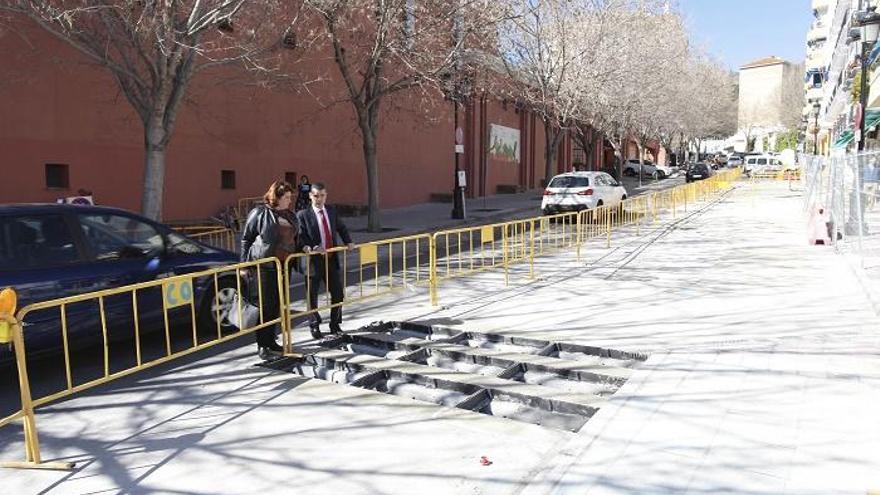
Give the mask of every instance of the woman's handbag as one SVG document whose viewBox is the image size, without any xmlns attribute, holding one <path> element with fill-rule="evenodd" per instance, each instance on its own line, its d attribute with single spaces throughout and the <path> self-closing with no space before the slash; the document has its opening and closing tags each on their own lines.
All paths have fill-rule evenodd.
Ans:
<svg viewBox="0 0 880 495">
<path fill-rule="evenodd" d="M 233 297 L 229 312 L 228 319 L 230 324 L 242 330 L 248 329 L 258 325 L 260 321 L 260 309 L 246 300 L 237 293 Z"/>
</svg>

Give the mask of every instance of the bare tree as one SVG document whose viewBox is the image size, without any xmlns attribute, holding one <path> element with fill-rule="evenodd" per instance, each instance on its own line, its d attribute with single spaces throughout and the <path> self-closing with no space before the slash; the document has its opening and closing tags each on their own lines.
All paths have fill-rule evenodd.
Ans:
<svg viewBox="0 0 880 495">
<path fill-rule="evenodd" d="M 687 56 L 688 45 L 686 33 L 679 15 L 669 9 L 668 2 L 645 0 L 609 0 L 606 18 L 617 27 L 610 35 L 612 47 L 604 58 L 614 69 L 612 82 L 597 87 L 596 96 L 583 107 L 584 118 L 606 135 L 618 156 L 619 174 L 623 172 L 627 143 L 634 139 L 641 148 L 648 139 L 657 138 L 665 117 L 671 110 L 664 112 L 660 109 L 674 107 L 677 101 L 671 88 L 678 76 L 677 72 Z"/>
<path fill-rule="evenodd" d="M 298 13 L 296 4 L 277 0 L 198 0 L 190 2 L 147 0 L 0 0 L 0 11 L 26 17 L 55 37 L 67 43 L 87 59 L 110 72 L 143 124 L 145 153 L 144 184 L 141 209 L 145 216 L 161 220 L 167 148 L 171 140 L 182 103 L 193 78 L 209 68 L 235 63 L 270 71 L 279 58 L 275 49 L 295 44 L 292 28 Z"/>
<path fill-rule="evenodd" d="M 470 71 L 466 50 L 494 40 L 494 26 L 500 10 L 489 0 L 305 0 L 310 11 L 317 14 L 326 42 L 344 86 L 342 99 L 351 103 L 356 115 L 367 175 L 368 207 L 368 231 L 378 231 L 382 228 L 379 210 L 379 183 L 380 165 L 378 159 L 379 133 L 383 108 L 398 94 L 420 95 L 426 104 L 441 97 L 444 91 L 451 97 L 450 80 Z"/>
<path fill-rule="evenodd" d="M 508 76 L 501 91 L 506 96 L 518 101 L 541 117 L 545 131 L 545 178 L 549 179 L 554 173 L 559 144 L 567 130 L 574 130 L 572 135 L 581 142 L 585 150 L 592 147 L 586 142 L 588 129 L 578 118 L 585 103 L 593 99 L 602 85 L 612 82 L 609 77 L 615 70 L 608 57 L 614 48 L 611 33 L 620 26 L 613 24 L 607 15 L 609 11 L 606 0 L 547 0 L 539 2 L 510 2 L 511 8 L 516 14 L 501 28 L 498 49 Z"/>
</svg>

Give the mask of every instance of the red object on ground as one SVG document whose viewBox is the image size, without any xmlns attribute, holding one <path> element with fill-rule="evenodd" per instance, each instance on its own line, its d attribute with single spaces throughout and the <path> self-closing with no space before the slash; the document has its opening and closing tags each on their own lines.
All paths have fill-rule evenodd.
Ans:
<svg viewBox="0 0 880 495">
<path fill-rule="evenodd" d="M 486 456 L 481 456 L 480 461 L 480 463 L 484 466 L 488 466 L 493 464 L 493 462 L 489 460 Z"/>
</svg>

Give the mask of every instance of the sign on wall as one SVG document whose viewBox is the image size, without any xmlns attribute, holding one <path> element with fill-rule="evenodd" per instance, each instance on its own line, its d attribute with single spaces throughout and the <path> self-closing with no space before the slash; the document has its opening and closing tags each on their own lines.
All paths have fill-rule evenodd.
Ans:
<svg viewBox="0 0 880 495">
<path fill-rule="evenodd" d="M 497 159 L 514 163 L 520 163 L 520 130 L 495 124 L 491 124 L 490 137 L 490 146 L 489 151 L 491 155 Z"/>
</svg>

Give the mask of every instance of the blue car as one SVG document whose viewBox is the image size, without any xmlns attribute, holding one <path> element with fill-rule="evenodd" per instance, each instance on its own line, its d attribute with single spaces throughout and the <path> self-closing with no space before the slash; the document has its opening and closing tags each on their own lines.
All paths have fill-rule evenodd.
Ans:
<svg viewBox="0 0 880 495">
<path fill-rule="evenodd" d="M 239 261 L 234 253 L 214 248 L 185 237 L 163 225 L 124 210 L 106 207 L 53 204 L 0 205 L 0 287 L 12 287 L 17 291 L 20 309 L 32 303 L 124 286 L 204 270 Z M 193 281 L 193 296 L 197 326 L 203 330 L 216 329 L 219 316 L 221 330 L 229 331 L 228 312 L 240 286 L 233 273 L 218 276 L 216 292 L 214 277 L 196 277 Z M 39 310 L 27 316 L 23 323 L 26 347 L 30 353 L 62 349 L 60 310 Z M 98 300 L 69 304 L 65 310 L 71 348 L 98 343 L 103 339 Z M 135 314 L 132 294 L 106 296 L 103 302 L 110 341 L 129 341 L 133 336 Z M 166 328 L 161 287 L 137 290 L 137 321 L 143 334 Z M 187 306 L 169 311 L 171 324 L 193 327 L 192 307 Z M 0 362 L 11 358 L 8 348 L 0 348 Z"/>
</svg>

